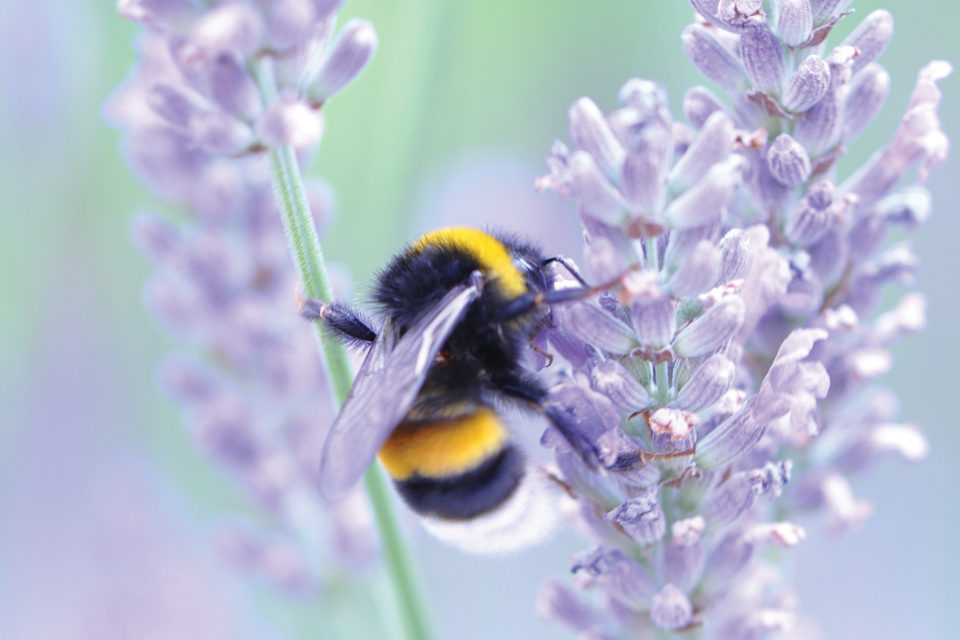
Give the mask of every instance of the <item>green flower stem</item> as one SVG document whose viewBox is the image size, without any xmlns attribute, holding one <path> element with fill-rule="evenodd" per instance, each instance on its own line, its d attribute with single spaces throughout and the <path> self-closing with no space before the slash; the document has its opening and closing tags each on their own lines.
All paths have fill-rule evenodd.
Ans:
<svg viewBox="0 0 960 640">
<path fill-rule="evenodd" d="M 288 243 L 302 281 L 304 296 L 329 302 L 331 295 L 322 250 L 310 212 L 300 171 L 293 147 L 271 148 L 268 153 L 273 184 Z M 410 550 L 402 534 L 386 480 L 378 464 L 374 462 L 366 471 L 364 481 L 374 512 L 390 577 L 397 603 L 405 640 L 428 640 L 433 637 L 422 593 Z M 316 329 L 336 397 L 340 405 L 344 402 L 352 384 L 352 373 L 342 342 L 323 332 L 318 322 Z M 269 58 L 264 58 L 258 71 L 261 89 L 267 102 L 276 95 L 276 87 Z"/>
</svg>

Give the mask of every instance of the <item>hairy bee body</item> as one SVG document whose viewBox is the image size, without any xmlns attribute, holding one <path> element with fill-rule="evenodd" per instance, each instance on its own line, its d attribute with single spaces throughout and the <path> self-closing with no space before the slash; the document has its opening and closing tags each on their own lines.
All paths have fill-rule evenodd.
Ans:
<svg viewBox="0 0 960 640">
<path fill-rule="evenodd" d="M 491 522 L 487 537 L 511 528 L 511 522 L 524 517 L 546 518 L 531 487 L 539 482 L 501 420 L 502 407 L 512 405 L 538 407 L 547 395 L 539 380 L 521 365 L 534 340 L 549 324 L 549 308 L 539 302 L 552 285 L 541 250 L 516 239 L 467 228 L 444 228 L 423 236 L 396 256 L 377 276 L 372 298 L 384 328 L 378 333 L 347 307 L 323 305 L 303 312 L 308 317 L 319 318 L 349 341 L 374 343 L 349 398 L 328 439 L 321 465 L 321 483 L 327 470 L 335 494 L 360 475 L 369 460 L 341 461 L 357 445 L 376 452 L 409 507 L 445 531 L 446 524 Z M 502 549 L 505 545 L 481 543 L 480 550 Z M 430 353 L 430 362 L 425 365 L 413 362 Z M 350 465 L 344 474 L 336 469 L 342 464 Z M 497 513 L 506 511 L 513 513 L 507 518 Z M 435 319 L 448 311 L 446 320 Z"/>
</svg>

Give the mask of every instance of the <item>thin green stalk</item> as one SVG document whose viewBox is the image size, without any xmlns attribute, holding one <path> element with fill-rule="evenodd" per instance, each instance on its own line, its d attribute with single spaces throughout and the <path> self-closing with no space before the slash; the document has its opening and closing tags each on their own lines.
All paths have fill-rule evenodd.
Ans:
<svg viewBox="0 0 960 640">
<path fill-rule="evenodd" d="M 271 149 L 268 153 L 273 185 L 290 250 L 302 281 L 304 296 L 329 302 L 331 295 L 322 250 L 309 209 L 302 178 L 294 150 L 290 145 Z M 384 552 L 387 568 L 396 598 L 405 640 L 429 640 L 433 635 L 411 553 L 401 531 L 388 486 L 378 463 L 374 462 L 365 472 L 364 481 L 374 512 Z M 338 403 L 344 403 L 352 383 L 352 372 L 342 343 L 324 332 L 317 323 L 316 329 Z M 276 87 L 269 59 L 265 58 L 259 70 L 261 90 L 268 101 L 276 94 Z"/>
</svg>

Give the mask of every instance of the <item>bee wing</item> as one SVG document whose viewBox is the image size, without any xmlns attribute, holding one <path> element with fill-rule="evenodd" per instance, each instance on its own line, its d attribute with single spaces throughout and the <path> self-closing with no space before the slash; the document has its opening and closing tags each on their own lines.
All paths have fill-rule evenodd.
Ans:
<svg viewBox="0 0 960 640">
<path fill-rule="evenodd" d="M 321 457 L 319 482 L 322 494 L 331 499 L 341 498 L 354 486 L 395 427 L 400 423 L 413 403 L 437 354 L 470 303 L 479 297 L 482 287 L 482 275 L 475 271 L 468 284 L 460 285 L 451 290 L 398 340 L 396 328 L 387 322 L 374 343 L 358 372 L 350 392 L 328 434 Z"/>
</svg>

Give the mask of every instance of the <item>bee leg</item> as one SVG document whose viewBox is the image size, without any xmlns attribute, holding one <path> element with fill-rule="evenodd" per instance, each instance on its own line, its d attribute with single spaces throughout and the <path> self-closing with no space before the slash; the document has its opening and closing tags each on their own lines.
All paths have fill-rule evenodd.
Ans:
<svg viewBox="0 0 960 640">
<path fill-rule="evenodd" d="M 319 321 L 326 327 L 340 335 L 343 340 L 349 344 L 361 343 L 365 344 L 372 343 L 376 340 L 377 334 L 358 313 L 346 306 L 338 303 L 328 304 L 316 299 L 300 300 L 299 309 L 300 315 L 306 319 L 315 322 Z"/>
<path fill-rule="evenodd" d="M 544 259 L 540 267 L 544 267 L 553 262 L 559 263 L 576 279 L 585 287 L 589 288 L 590 286 L 582 276 L 577 268 L 570 263 L 568 263 L 564 257 L 560 255 Z"/>
<path fill-rule="evenodd" d="M 546 399 L 546 393 L 537 381 L 517 373 L 515 373 L 496 381 L 500 391 L 510 396 L 526 401 L 540 410 L 560 432 L 572 447 L 590 468 L 596 468 L 599 464 L 599 453 L 594 445 L 582 435 L 560 406 Z"/>
</svg>

